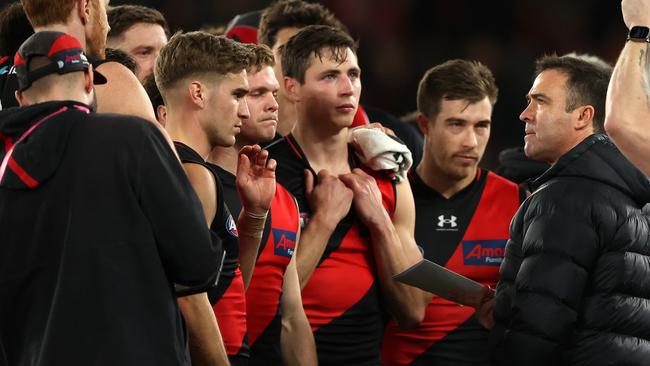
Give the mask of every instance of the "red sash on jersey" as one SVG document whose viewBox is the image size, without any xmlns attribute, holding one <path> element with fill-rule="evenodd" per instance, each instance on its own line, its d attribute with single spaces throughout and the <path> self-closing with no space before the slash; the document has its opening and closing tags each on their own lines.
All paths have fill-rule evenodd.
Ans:
<svg viewBox="0 0 650 366">
<path fill-rule="evenodd" d="M 267 239 L 257 260 L 253 274 L 246 294 L 247 318 L 249 339 L 251 348 L 258 337 L 269 325 L 278 312 L 284 280 L 284 275 L 295 249 L 296 237 L 299 227 L 299 213 L 292 195 L 280 184 L 276 184 L 276 192 L 271 204 L 270 212 L 271 218 L 271 228 Z"/>
<path fill-rule="evenodd" d="M 246 301 L 244 295 L 244 284 L 242 274 L 238 265 L 235 271 L 235 276 L 230 285 L 226 291 L 213 307 L 213 308 L 225 346 L 227 354 L 230 356 L 238 354 L 242 347 L 246 333 L 247 326 L 246 321 Z"/>
<path fill-rule="evenodd" d="M 509 223 L 520 205 L 519 190 L 517 185 L 490 172 L 481 198 L 462 240 L 444 267 L 486 285 L 494 287 L 499 280 L 499 264 L 503 257 L 505 242 L 509 237 Z M 425 318 L 416 330 L 405 331 L 400 329 L 394 320 L 389 321 L 383 340 L 382 351 L 382 361 L 385 366 L 410 365 L 416 357 L 427 351 L 432 345 L 456 329 L 475 313 L 475 308 L 462 306 L 435 296 L 427 307 Z"/>
</svg>

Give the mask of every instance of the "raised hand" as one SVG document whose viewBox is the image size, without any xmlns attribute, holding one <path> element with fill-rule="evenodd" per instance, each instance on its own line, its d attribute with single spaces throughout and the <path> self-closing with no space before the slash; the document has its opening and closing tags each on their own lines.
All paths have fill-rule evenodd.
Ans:
<svg viewBox="0 0 650 366">
<path fill-rule="evenodd" d="M 351 207 L 353 196 L 352 191 L 346 187 L 341 180 L 330 174 L 327 170 L 323 169 L 318 174 L 318 183 L 315 185 L 313 173 L 309 170 L 305 170 L 305 184 L 306 196 L 310 206 L 313 211 L 312 219 L 319 219 L 326 224 L 333 228 L 347 215 Z"/>
<path fill-rule="evenodd" d="M 339 178 L 354 194 L 353 200 L 357 213 L 364 224 L 368 226 L 378 225 L 382 225 L 388 217 L 388 215 L 382 203 L 382 196 L 374 178 L 366 173 L 362 169 L 355 168 L 351 173 L 340 175 Z"/>
<path fill-rule="evenodd" d="M 267 213 L 270 207 L 271 202 L 275 193 L 276 185 L 275 177 L 276 161 L 268 158 L 268 151 L 261 149 L 259 145 L 247 146 L 240 149 L 238 160 L 236 180 L 236 184 L 243 206 L 246 211 L 255 215 L 263 215 Z"/>
</svg>

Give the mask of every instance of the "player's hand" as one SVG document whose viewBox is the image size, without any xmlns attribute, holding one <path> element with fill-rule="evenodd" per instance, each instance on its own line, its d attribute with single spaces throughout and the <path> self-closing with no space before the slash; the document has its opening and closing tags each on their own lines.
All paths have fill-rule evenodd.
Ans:
<svg viewBox="0 0 650 366">
<path fill-rule="evenodd" d="M 374 178 L 366 173 L 362 169 L 355 168 L 351 173 L 345 174 L 339 176 L 340 180 L 354 193 L 354 205 L 359 216 L 362 221 L 366 226 L 371 227 L 385 224 L 388 215 L 382 203 L 382 196 Z"/>
<path fill-rule="evenodd" d="M 650 0 L 622 0 L 621 6 L 622 10 L 623 19 L 625 23 L 628 28 L 632 28 L 634 26 L 643 26 L 650 27 Z"/>
<path fill-rule="evenodd" d="M 495 323 L 493 313 L 494 315 L 495 299 L 495 291 L 489 287 L 486 286 L 483 298 L 480 303 L 476 308 L 476 317 L 481 325 L 487 329 L 492 329 Z"/>
<path fill-rule="evenodd" d="M 324 169 L 318 173 L 318 181 L 316 185 L 313 173 L 309 170 L 305 170 L 305 184 L 306 196 L 310 206 L 313 211 L 312 220 L 317 219 L 328 225 L 333 229 L 348 213 L 352 205 L 353 195 L 352 191 L 346 187 L 344 183 Z"/>
<path fill-rule="evenodd" d="M 258 215 L 263 215 L 267 213 L 269 209 L 275 193 L 276 185 L 275 177 L 276 161 L 268 158 L 268 151 L 261 149 L 259 145 L 245 146 L 240 150 L 238 160 L 236 180 L 236 184 L 244 209 L 248 212 Z"/>
</svg>

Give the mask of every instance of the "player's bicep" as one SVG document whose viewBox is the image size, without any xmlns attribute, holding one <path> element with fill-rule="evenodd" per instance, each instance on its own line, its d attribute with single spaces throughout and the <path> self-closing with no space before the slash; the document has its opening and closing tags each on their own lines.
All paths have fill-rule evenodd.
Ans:
<svg viewBox="0 0 650 366">
<path fill-rule="evenodd" d="M 190 182 L 201 204 L 207 225 L 210 226 L 216 214 L 217 207 L 216 206 L 217 199 L 216 184 L 215 179 L 211 172 L 205 167 L 199 164 L 191 163 L 184 163 L 183 166 Z"/>
</svg>

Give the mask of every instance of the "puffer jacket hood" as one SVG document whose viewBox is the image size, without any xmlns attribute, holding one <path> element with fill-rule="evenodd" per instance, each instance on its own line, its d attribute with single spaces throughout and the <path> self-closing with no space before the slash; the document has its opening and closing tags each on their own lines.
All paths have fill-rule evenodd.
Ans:
<svg viewBox="0 0 650 366">
<path fill-rule="evenodd" d="M 588 137 L 559 159 L 557 163 L 539 177 L 530 183 L 531 187 L 536 190 L 555 177 L 569 177 L 584 178 L 604 183 L 621 191 L 633 199 L 639 205 L 650 202 L 650 183 L 647 178 L 626 159 L 621 159 L 621 153 L 608 136 L 601 134 L 595 134 Z M 589 150 L 590 154 L 584 154 Z"/>
<path fill-rule="evenodd" d="M 14 190 L 33 189 L 44 183 L 56 172 L 65 150 L 71 129 L 83 116 L 91 111 L 91 107 L 84 104 L 72 101 L 54 101 L 17 108 L 12 108 L 0 111 L 0 187 Z M 62 117 L 63 112 L 68 112 Z"/>
</svg>

